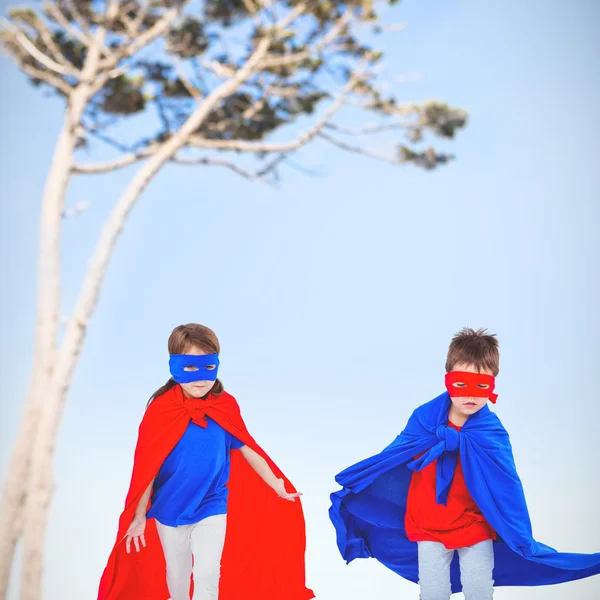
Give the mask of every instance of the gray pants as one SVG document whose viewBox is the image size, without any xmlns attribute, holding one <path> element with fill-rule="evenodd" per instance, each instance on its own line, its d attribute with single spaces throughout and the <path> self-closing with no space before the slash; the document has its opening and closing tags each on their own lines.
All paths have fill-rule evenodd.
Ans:
<svg viewBox="0 0 600 600">
<path fill-rule="evenodd" d="M 449 600 L 451 596 L 450 566 L 453 559 L 455 550 L 448 550 L 441 542 L 418 542 L 418 560 L 419 572 L 420 600 Z M 486 540 L 472 546 L 458 549 L 460 565 L 461 579 L 465 600 L 491 600 L 493 596 L 493 583 L 494 553 L 492 540 Z"/>
<path fill-rule="evenodd" d="M 166 563 L 167 586 L 172 600 L 190 600 L 190 578 L 193 571 L 194 587 L 194 593 L 193 600 L 218 600 L 221 558 L 224 545 L 226 530 L 226 515 L 217 515 L 206 518 L 196 524 L 171 527 L 162 524 L 157 521 L 156 525 L 163 549 Z"/>
</svg>

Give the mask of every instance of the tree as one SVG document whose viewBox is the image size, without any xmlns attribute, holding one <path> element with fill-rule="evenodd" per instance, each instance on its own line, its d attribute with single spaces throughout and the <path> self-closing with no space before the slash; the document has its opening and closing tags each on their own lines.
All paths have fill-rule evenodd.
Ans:
<svg viewBox="0 0 600 600">
<path fill-rule="evenodd" d="M 44 87 L 65 100 L 65 115 L 46 182 L 41 211 L 34 365 L 22 420 L 4 488 L 0 513 L 0 600 L 5 599 L 15 547 L 22 535 L 24 546 L 22 598 L 32 600 L 40 598 L 43 541 L 53 488 L 52 465 L 54 445 L 67 394 L 112 252 L 134 204 L 160 169 L 168 163 L 225 167 L 243 177 L 268 183 L 277 182 L 289 156 L 318 138 L 339 148 L 398 164 L 410 163 L 430 170 L 454 157 L 419 145 L 426 133 L 449 139 L 466 124 L 466 113 L 442 103 L 402 104 L 378 88 L 382 53 L 365 41 L 385 31 L 370 0 L 206 0 L 198 5 L 182 0 L 44 0 L 42 8 L 11 10 L 0 31 L 4 49 L 35 86 Z M 133 165 L 139 166 L 112 210 L 99 237 L 74 310 L 63 334 L 59 334 L 61 220 L 73 212 L 65 208 L 65 197 L 72 177 L 105 174 Z M 340 128 L 332 119 L 347 104 L 377 117 L 378 125 L 355 130 Z M 359 135 L 376 136 L 386 131 L 399 131 L 402 138 L 393 154 L 371 151 L 351 139 Z M 132 118 L 144 118 L 149 135 L 126 143 L 119 140 L 120 127 Z M 83 150 L 94 153 L 100 144 L 107 144 L 116 155 L 106 162 L 78 162 Z M 287 126 L 296 134 L 287 143 L 269 141 L 270 135 Z M 300 116 L 310 117 L 311 125 L 299 134 L 294 124 Z"/>
</svg>

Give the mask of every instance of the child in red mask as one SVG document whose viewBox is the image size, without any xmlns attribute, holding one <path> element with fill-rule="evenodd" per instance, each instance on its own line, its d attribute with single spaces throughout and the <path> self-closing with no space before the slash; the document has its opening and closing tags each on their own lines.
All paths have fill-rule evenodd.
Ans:
<svg viewBox="0 0 600 600">
<path fill-rule="evenodd" d="M 331 494 L 330 518 L 336 530 L 338 548 L 345 561 L 373 557 L 399 575 L 420 585 L 420 600 L 449 600 L 452 593 L 463 591 L 466 600 L 492 600 L 494 586 L 531 586 L 557 584 L 600 574 L 600 554 L 561 553 L 534 539 L 523 488 L 516 469 L 509 437 L 499 418 L 488 406 L 488 401 L 495 404 L 494 383 L 499 370 L 499 352 L 496 337 L 481 330 L 463 329 L 451 341 L 446 363 L 445 392 L 415 409 L 401 433 L 383 451 L 344 470 L 335 479 L 342 489 Z"/>
<path fill-rule="evenodd" d="M 408 493 L 405 527 L 408 540 L 418 543 L 419 581 L 421 589 L 421 600 L 445 600 L 451 596 L 450 566 L 456 550 L 459 556 L 463 591 L 467 600 L 487 600 L 493 598 L 493 574 L 494 562 L 493 541 L 496 535 L 468 491 L 461 466 L 459 455 L 445 505 L 436 503 L 436 482 L 437 460 L 431 463 L 422 470 L 413 472 Z M 495 378 L 499 371 L 499 353 L 497 337 L 465 328 L 455 336 L 451 343 L 447 358 L 445 384 L 451 400 L 447 426 L 459 432 L 470 416 L 478 412 L 489 400 L 495 404 L 497 396 L 494 392 Z"/>
</svg>

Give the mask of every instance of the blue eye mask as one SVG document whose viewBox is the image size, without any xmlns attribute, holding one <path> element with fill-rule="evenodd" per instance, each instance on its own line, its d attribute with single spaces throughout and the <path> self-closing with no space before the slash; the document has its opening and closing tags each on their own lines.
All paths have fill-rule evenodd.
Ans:
<svg viewBox="0 0 600 600">
<path fill-rule="evenodd" d="M 170 355 L 169 364 L 171 374 L 174 380 L 178 383 L 188 383 L 201 380 L 216 381 L 217 377 L 219 362 L 219 354 L 196 355 L 179 354 L 177 355 Z"/>
</svg>

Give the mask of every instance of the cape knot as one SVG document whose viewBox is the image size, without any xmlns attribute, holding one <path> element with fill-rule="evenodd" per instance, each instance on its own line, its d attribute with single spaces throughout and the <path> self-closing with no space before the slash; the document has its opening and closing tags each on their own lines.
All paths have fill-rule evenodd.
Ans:
<svg viewBox="0 0 600 600">
<path fill-rule="evenodd" d="M 441 440 L 445 442 L 445 451 L 455 451 L 459 449 L 459 432 L 452 428 L 445 425 L 440 425 L 436 431 L 436 436 Z"/>
<path fill-rule="evenodd" d="M 194 404 L 191 402 L 185 402 L 184 405 L 192 421 L 196 424 L 202 427 L 206 428 L 208 424 L 205 417 L 206 416 L 206 412 L 205 408 Z"/>
</svg>

